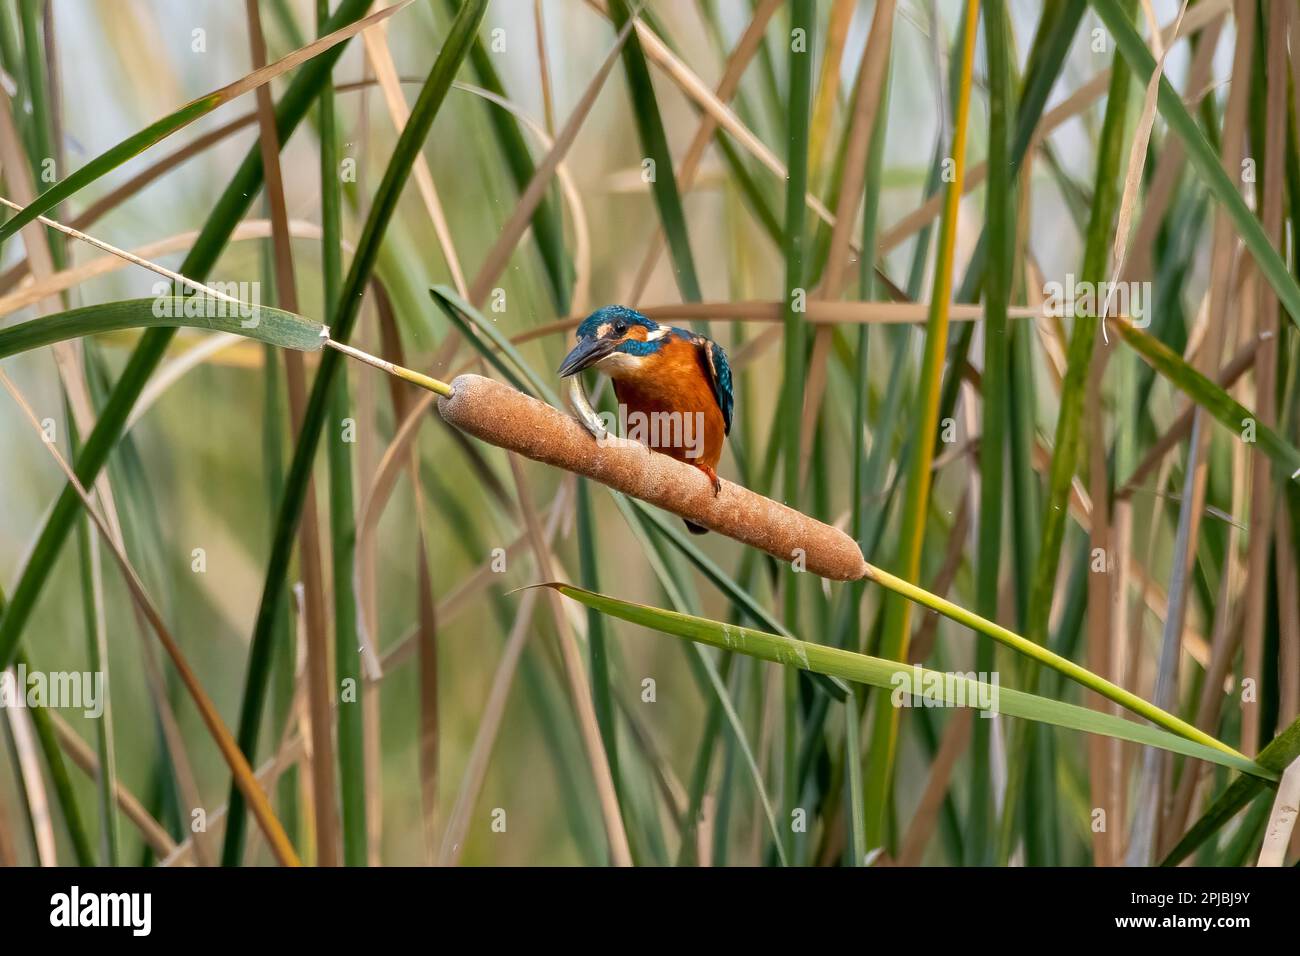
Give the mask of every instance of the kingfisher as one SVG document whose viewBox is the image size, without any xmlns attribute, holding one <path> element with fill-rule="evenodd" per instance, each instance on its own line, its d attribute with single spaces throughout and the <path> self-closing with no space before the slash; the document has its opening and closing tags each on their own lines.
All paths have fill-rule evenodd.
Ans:
<svg viewBox="0 0 1300 956">
<path fill-rule="evenodd" d="M 581 322 L 576 331 L 577 344 L 561 363 L 557 374 L 566 378 L 592 367 L 607 373 L 612 381 L 626 437 L 642 441 L 651 448 L 698 468 L 709 478 L 716 496 L 722 486 L 716 471 L 731 424 L 734 404 L 731 370 L 722 347 L 699 334 L 679 328 L 660 325 L 638 311 L 613 304 L 597 310 Z M 701 535 L 707 530 L 687 520 L 690 532 Z"/>
</svg>

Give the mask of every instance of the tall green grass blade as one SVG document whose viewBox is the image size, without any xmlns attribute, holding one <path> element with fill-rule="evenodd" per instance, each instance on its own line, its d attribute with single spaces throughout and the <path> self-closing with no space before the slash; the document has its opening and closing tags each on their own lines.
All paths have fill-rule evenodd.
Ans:
<svg viewBox="0 0 1300 956">
<path fill-rule="evenodd" d="M 268 502 L 277 502 L 283 493 L 284 471 L 283 458 L 286 412 L 282 395 L 281 366 L 278 353 L 272 346 L 265 346 L 263 353 L 263 390 L 262 442 L 264 463 L 264 484 Z M 291 718 L 296 697 L 297 675 L 297 646 L 290 609 L 286 602 L 275 625 L 274 726 L 285 727 Z M 299 804 L 299 769 L 295 766 L 286 768 L 277 785 L 278 802 L 277 811 L 286 833 L 297 850 L 305 843 Z M 269 267 L 269 242 L 264 245 L 265 258 Z M 271 275 L 271 270 L 267 269 L 263 275 Z"/>
<path fill-rule="evenodd" d="M 1014 264 L 1013 180 L 1009 162 L 1009 118 L 1012 107 L 1008 25 L 1004 0 L 991 0 L 982 7 L 989 80 L 989 131 L 988 166 L 990 171 L 986 203 L 986 222 L 990 261 L 984 284 L 985 310 L 980 453 L 980 491 L 976 572 L 976 608 L 983 617 L 995 619 L 998 613 L 998 588 L 1006 491 L 1004 487 L 1009 355 L 1007 315 Z M 966 821 L 968 864 L 985 865 L 989 862 L 988 838 L 993 828 L 991 725 L 986 721 L 976 721 L 971 739 L 972 771 Z M 989 674 L 995 670 L 994 646 L 984 643 L 976 651 L 976 672 Z"/>
<path fill-rule="evenodd" d="M 727 866 L 731 851 L 733 813 L 738 802 L 737 771 L 738 747 L 733 738 L 729 737 L 723 741 L 724 750 L 721 775 L 717 792 L 712 862 L 715 867 Z M 743 658 L 734 662 L 731 677 L 731 691 L 737 712 L 743 718 L 748 683 L 746 676 L 748 660 Z"/>
<path fill-rule="evenodd" d="M 850 866 L 864 866 L 868 849 L 866 844 L 864 788 L 862 778 L 862 764 L 859 726 L 864 705 L 861 690 L 854 689 L 844 708 L 845 734 L 844 742 L 845 754 L 848 825 L 848 849 Z"/>
<path fill-rule="evenodd" d="M 344 866 L 365 866 L 368 862 L 368 843 L 363 713 L 364 678 L 362 674 L 358 626 L 359 611 L 354 583 L 356 551 L 356 534 L 351 443 L 342 432 L 352 413 L 346 371 L 335 382 L 331 408 L 335 432 L 327 440 L 327 452 L 335 645 L 336 686 L 354 691 L 340 693 L 337 709 L 337 740 L 340 789 L 340 814 Z M 321 265 L 324 305 L 328 315 L 338 314 L 342 279 L 342 192 L 339 173 L 337 132 L 332 82 L 327 82 L 320 93 L 319 110 L 322 228 Z M 318 26 L 328 18 L 328 0 L 316 0 Z"/>
<path fill-rule="evenodd" d="M 120 831 L 116 801 L 117 769 L 113 732 L 111 698 L 105 626 L 101 626 L 94 576 L 94 549 L 97 543 L 88 518 L 78 523 L 77 535 L 81 593 L 87 645 L 87 657 L 90 673 L 102 675 L 102 711 L 95 723 L 96 749 L 98 757 L 97 789 L 100 838 L 101 864 L 107 866 L 120 866 Z"/>
<path fill-rule="evenodd" d="M 792 0 L 788 61 L 787 174 L 782 252 L 784 257 L 783 320 L 784 329 L 782 394 L 783 426 L 781 438 L 783 498 L 788 507 L 800 508 L 801 449 L 807 334 L 800 304 L 806 297 L 806 196 L 809 174 L 809 145 L 812 97 L 814 3 L 810 0 Z M 781 813 L 785 820 L 801 800 L 797 789 L 798 718 L 798 684 L 795 672 L 785 673 L 782 768 Z M 782 568 L 783 617 L 787 627 L 798 627 L 800 577 L 791 565 Z M 794 832 L 785 835 L 785 855 L 794 855 Z"/>
<path fill-rule="evenodd" d="M 60 155 L 55 143 L 46 73 L 45 50 L 39 21 L 40 5 L 32 0 L 22 0 L 18 5 L 22 38 L 26 85 L 29 99 L 31 125 L 30 130 L 29 157 L 35 170 L 40 171 L 46 162 L 57 162 Z M 43 190 L 46 184 L 44 177 L 36 176 L 36 189 Z"/>
<path fill-rule="evenodd" d="M 954 119 L 953 178 L 948 185 L 940 227 L 939 248 L 918 395 L 915 434 L 907 467 L 907 483 L 896 565 L 904 579 L 915 580 L 919 575 L 926 517 L 929 508 L 934 442 L 929 436 L 938 436 L 940 393 L 948 334 L 952 271 L 959 205 L 963 187 L 968 118 L 973 69 L 978 7 L 974 2 L 966 3 L 959 89 Z M 899 713 L 883 696 L 876 701 L 867 772 L 867 842 L 870 849 L 883 845 L 897 739 Z M 911 604 L 890 596 L 884 603 L 885 623 L 881 646 L 883 656 L 905 661 L 910 637 Z"/>
<path fill-rule="evenodd" d="M 1009 439 L 1013 494 L 1022 507 L 1012 525 L 1013 558 L 1016 571 L 1016 608 L 1019 628 L 1023 631 L 1027 628 L 1029 599 L 1033 570 L 1036 564 L 1040 534 L 1040 484 L 1032 465 L 1036 435 L 1036 396 L 1033 360 L 1033 332 L 1027 323 L 1015 323 L 1011 328 L 1009 423 Z"/>
<path fill-rule="evenodd" d="M 587 616 L 587 637 L 593 704 L 604 747 L 621 806 L 625 806 L 623 777 L 620 772 L 617 725 L 611 678 L 608 641 L 603 618 L 593 610 L 589 610 Z M 580 477 L 577 481 L 576 501 L 580 578 L 589 590 L 598 583 L 598 553 L 592 504 L 589 483 Z"/>
<path fill-rule="evenodd" d="M 635 27 L 628 36 L 622 52 L 622 56 L 641 146 L 652 165 L 652 188 L 667 242 L 678 287 L 685 302 L 702 301 L 702 293 L 689 240 L 684 211 L 676 180 L 672 158 L 645 56 Z M 628 0 L 610 0 L 609 13 L 617 31 L 621 31 L 632 16 L 641 16 L 640 3 L 633 11 Z"/>
<path fill-rule="evenodd" d="M 861 548 L 865 540 L 870 490 L 879 483 L 879 470 L 871 468 L 867 455 L 866 444 L 869 422 L 870 324 L 859 328 L 855 361 L 852 431 L 852 483 L 850 489 L 850 532 Z M 861 248 L 864 252 L 859 262 L 859 287 L 862 300 L 873 300 L 877 293 L 876 271 L 871 256 L 865 252 L 876 248 L 882 184 L 882 169 L 892 82 L 891 72 L 887 66 L 871 140 L 864 183 L 864 204 Z M 867 853 L 860 720 L 866 701 L 863 691 L 854 687 L 845 706 L 844 773 L 845 782 L 849 862 L 854 866 L 864 865 Z M 867 582 L 852 582 L 843 596 L 846 626 L 836 646 L 860 650 L 863 646 L 860 609 Z M 873 452 L 890 444 L 893 428 L 892 418 L 883 429 L 877 432 Z M 896 394 L 901 391 L 891 379 L 889 391 Z"/>
</svg>

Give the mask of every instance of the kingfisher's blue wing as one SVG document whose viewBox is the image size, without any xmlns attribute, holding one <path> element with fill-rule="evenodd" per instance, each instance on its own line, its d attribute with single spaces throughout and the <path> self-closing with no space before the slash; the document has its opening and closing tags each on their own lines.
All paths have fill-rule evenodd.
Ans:
<svg viewBox="0 0 1300 956">
<path fill-rule="evenodd" d="M 697 341 L 697 346 L 701 354 L 709 382 L 724 419 L 724 432 L 729 435 L 732 419 L 734 399 L 733 394 L 732 373 L 724 350 L 718 345 L 701 337 Z"/>
</svg>

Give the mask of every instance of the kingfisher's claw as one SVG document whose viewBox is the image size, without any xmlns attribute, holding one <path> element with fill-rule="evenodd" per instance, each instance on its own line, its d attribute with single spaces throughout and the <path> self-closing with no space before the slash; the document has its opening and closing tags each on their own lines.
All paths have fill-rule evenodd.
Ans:
<svg viewBox="0 0 1300 956">
<path fill-rule="evenodd" d="M 721 487 L 721 480 L 714 469 L 708 465 L 696 464 L 695 466 L 705 474 L 709 479 L 711 483 L 715 497 L 720 493 Z"/>
</svg>

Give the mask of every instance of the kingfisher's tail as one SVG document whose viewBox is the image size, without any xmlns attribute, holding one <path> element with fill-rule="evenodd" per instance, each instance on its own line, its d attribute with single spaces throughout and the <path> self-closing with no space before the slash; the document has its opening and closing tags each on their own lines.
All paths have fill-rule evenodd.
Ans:
<svg viewBox="0 0 1300 956">
<path fill-rule="evenodd" d="M 689 532 L 695 535 L 702 535 L 708 533 L 708 529 L 692 522 L 688 520 L 683 519 L 686 526 Z"/>
</svg>

